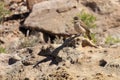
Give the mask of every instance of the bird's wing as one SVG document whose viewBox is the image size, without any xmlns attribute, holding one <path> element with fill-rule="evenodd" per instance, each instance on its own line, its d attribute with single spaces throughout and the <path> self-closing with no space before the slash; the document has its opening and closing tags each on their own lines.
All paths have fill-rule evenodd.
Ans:
<svg viewBox="0 0 120 80">
<path fill-rule="evenodd" d="M 80 25 L 87 31 L 85 32 L 90 32 L 90 31 L 87 26 L 84 22 L 80 20 Z"/>
<path fill-rule="evenodd" d="M 80 19 L 80 23 L 82 27 L 86 30 L 86 34 L 91 41 L 90 31 L 86 24 L 82 21 Z"/>
</svg>

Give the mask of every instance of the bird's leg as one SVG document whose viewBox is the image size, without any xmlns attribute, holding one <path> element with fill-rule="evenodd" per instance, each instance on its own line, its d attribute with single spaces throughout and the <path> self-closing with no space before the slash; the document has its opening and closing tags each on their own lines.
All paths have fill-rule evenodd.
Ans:
<svg viewBox="0 0 120 80">
<path fill-rule="evenodd" d="M 85 39 L 87 37 L 85 33 L 82 34 L 82 35 Z"/>
</svg>

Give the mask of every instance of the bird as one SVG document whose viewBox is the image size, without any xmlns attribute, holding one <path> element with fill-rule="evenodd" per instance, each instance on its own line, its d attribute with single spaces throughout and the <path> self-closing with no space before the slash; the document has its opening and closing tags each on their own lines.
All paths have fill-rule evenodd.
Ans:
<svg viewBox="0 0 120 80">
<path fill-rule="evenodd" d="M 89 39 L 90 40 L 91 40 L 90 31 L 87 26 L 83 21 L 79 19 L 80 18 L 76 16 L 72 19 L 74 19 L 73 23 L 74 21 L 74 28 L 76 32 L 78 32 L 81 36 L 81 33 L 84 37 L 86 35 Z"/>
</svg>

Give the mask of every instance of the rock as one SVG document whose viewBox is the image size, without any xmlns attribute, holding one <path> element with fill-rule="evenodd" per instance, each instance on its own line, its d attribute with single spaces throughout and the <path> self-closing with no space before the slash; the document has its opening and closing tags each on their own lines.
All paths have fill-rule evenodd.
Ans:
<svg viewBox="0 0 120 80">
<path fill-rule="evenodd" d="M 117 9 L 119 9 L 116 7 L 119 7 L 119 2 L 118 1 L 106 0 L 108 1 L 100 0 L 102 1 L 94 0 L 85 0 L 81 2 L 86 6 L 87 7 L 88 7 L 95 12 L 97 12 L 101 14 L 108 14 L 112 12 Z M 111 9 L 111 7 L 112 7 L 112 8 Z"/>
<path fill-rule="evenodd" d="M 120 34 L 119 36 L 120 32 L 120 28 L 119 27 L 115 27 L 117 28 L 110 29 L 107 31 L 108 35 L 109 37 L 109 35 L 116 39 L 120 39 Z M 119 24 L 119 26 L 120 26 L 120 25 Z"/>
<path fill-rule="evenodd" d="M 9 5 L 11 2 L 19 3 L 17 2 L 22 2 L 22 0 L 2 0 L 6 3 L 5 4 Z"/>
<path fill-rule="evenodd" d="M 22 59 L 21 58 L 18 54 L 14 54 L 12 58 L 13 59 L 18 61 Z"/>
<path fill-rule="evenodd" d="M 79 62 L 77 61 L 79 58 L 81 54 L 81 52 L 73 49 L 71 48 L 65 48 L 59 52 L 58 56 L 62 57 L 63 62 L 64 61 L 68 61 L 67 60 L 72 64 L 78 63 L 79 65 Z"/>
<path fill-rule="evenodd" d="M 27 7 L 25 6 L 20 6 L 22 7 L 18 8 L 18 11 L 22 13 L 23 13 L 27 12 Z"/>
<path fill-rule="evenodd" d="M 106 61 L 102 59 L 102 60 L 99 61 L 99 65 L 102 67 L 104 67 L 107 63 L 107 61 Z"/>
<path fill-rule="evenodd" d="M 9 1 L 11 1 L 11 2 L 22 2 L 23 0 L 9 0 Z M 8 1 L 8 0 L 7 0 Z"/>
<path fill-rule="evenodd" d="M 53 74 L 49 74 L 49 78 L 47 79 L 51 79 L 52 80 L 52 79 L 59 80 L 67 80 L 65 79 L 70 80 L 78 80 L 74 78 L 72 74 L 67 71 L 68 70 L 63 67 L 59 67 L 56 71 L 56 72 L 51 73 Z"/>
<path fill-rule="evenodd" d="M 1 59 L 0 57 L 0 63 L 1 67 L 9 64 L 6 63 L 10 60 L 8 59 L 12 56 L 9 54 L 0 54 Z M 4 64 L 4 65 L 3 66 L 3 64 Z"/>
<path fill-rule="evenodd" d="M 8 64 L 9 58 L 12 56 L 9 54 L 0 54 L 0 66 L 1 64 L 0 69 L 0 80 L 5 80 L 6 74 L 6 73 L 9 69 L 10 66 Z"/>
<path fill-rule="evenodd" d="M 91 47 L 98 48 L 100 47 L 96 46 L 97 45 L 93 43 L 93 42 L 86 38 L 82 37 L 78 37 L 74 40 L 73 40 L 71 44 L 75 46 L 76 47 L 81 47 L 79 46 L 84 47 Z"/>
<path fill-rule="evenodd" d="M 26 3 L 27 2 L 23 1 L 18 3 L 16 2 L 10 3 L 8 7 L 10 8 L 8 9 L 12 12 L 13 16 L 15 14 L 20 14 L 28 12 L 27 5 L 26 7 Z"/>
<path fill-rule="evenodd" d="M 105 68 L 108 72 L 113 73 L 117 75 L 119 75 L 120 73 L 120 62 L 119 64 L 120 60 L 119 58 L 117 59 L 111 60 L 105 67 Z"/>
<path fill-rule="evenodd" d="M 27 6 L 29 10 L 32 10 L 33 6 L 37 3 L 39 3 L 43 1 L 47 1 L 45 0 L 26 0 Z"/>
<path fill-rule="evenodd" d="M 24 26 L 25 24 L 25 28 L 35 29 L 38 30 L 51 34 L 63 35 L 74 34 L 77 32 L 74 30 L 72 21 L 74 16 L 79 12 L 79 10 L 75 8 L 77 3 L 76 1 L 72 0 L 52 0 L 50 1 L 45 1 L 34 5 L 32 12 L 29 16 L 25 21 Z"/>
<path fill-rule="evenodd" d="M 17 8 L 18 6 L 18 4 L 17 3 L 13 3 L 10 7 L 11 10 L 13 10 Z"/>
</svg>

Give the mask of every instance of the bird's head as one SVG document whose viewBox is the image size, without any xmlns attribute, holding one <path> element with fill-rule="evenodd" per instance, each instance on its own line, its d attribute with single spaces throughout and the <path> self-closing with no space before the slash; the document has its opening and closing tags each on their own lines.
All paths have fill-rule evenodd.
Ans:
<svg viewBox="0 0 120 80">
<path fill-rule="evenodd" d="M 74 22 L 75 23 L 79 21 L 79 17 L 76 16 L 73 18 Z"/>
<path fill-rule="evenodd" d="M 78 20 L 80 19 L 76 16 L 75 15 L 74 20 Z"/>
</svg>

